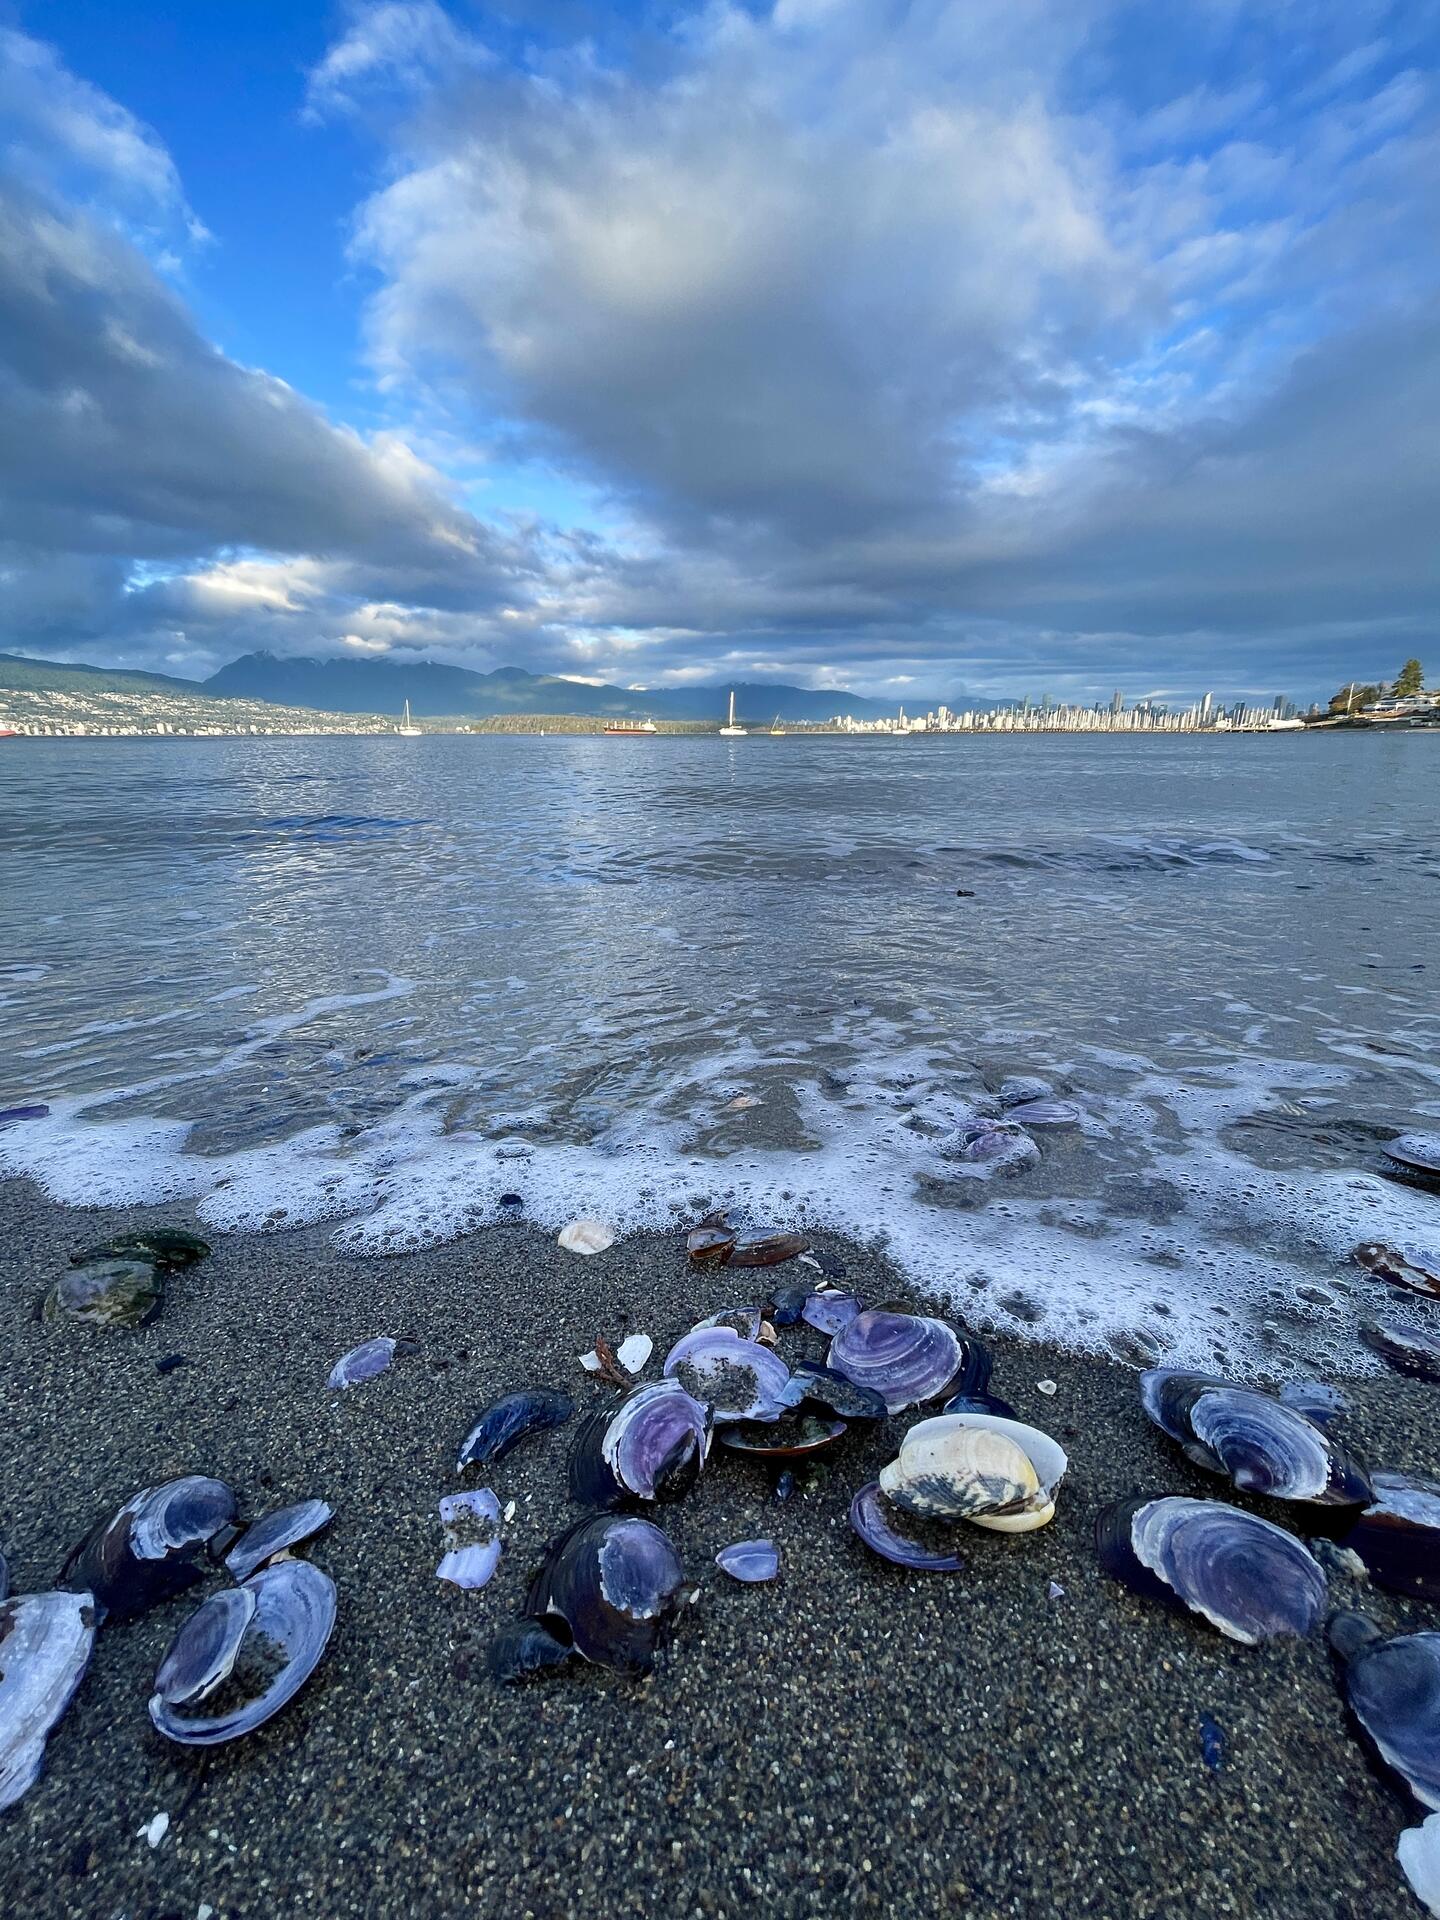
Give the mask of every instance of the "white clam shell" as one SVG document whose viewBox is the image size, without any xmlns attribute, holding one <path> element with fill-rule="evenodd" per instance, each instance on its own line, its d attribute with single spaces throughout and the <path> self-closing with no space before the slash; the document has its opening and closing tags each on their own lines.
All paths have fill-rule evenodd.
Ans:
<svg viewBox="0 0 1440 1920">
<path fill-rule="evenodd" d="M 614 1243 L 616 1235 L 608 1225 L 598 1220 L 581 1218 L 571 1221 L 557 1236 L 558 1245 L 568 1251 L 583 1255 L 593 1255 L 604 1251 Z"/>
<path fill-rule="evenodd" d="M 893 1465 L 906 1478 L 912 1478 L 910 1460 L 942 1460 L 954 1437 L 962 1433 L 988 1434 L 1009 1443 L 1031 1468 L 1035 1484 L 1029 1504 L 1021 1511 L 1009 1513 L 986 1512 L 962 1515 L 971 1523 L 995 1531 L 1016 1533 L 1037 1530 L 1053 1518 L 1055 1493 L 1068 1468 L 1068 1456 L 1051 1436 L 1022 1422 L 979 1412 L 956 1412 L 923 1420 L 910 1429 L 903 1440 L 899 1459 Z M 986 1455 L 998 1464 L 1007 1456 L 994 1447 Z M 881 1487 L 890 1492 L 882 1472 Z M 948 1457 L 964 1461 L 964 1453 Z M 1016 1483 L 1018 1493 L 1024 1477 Z"/>
</svg>

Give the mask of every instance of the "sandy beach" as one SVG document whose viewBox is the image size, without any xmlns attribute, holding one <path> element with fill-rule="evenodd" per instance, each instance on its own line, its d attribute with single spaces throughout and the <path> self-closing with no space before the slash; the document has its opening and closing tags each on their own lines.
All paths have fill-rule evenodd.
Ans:
<svg viewBox="0 0 1440 1920">
<path fill-rule="evenodd" d="M 835 1914 L 1368 1916 L 1406 1920 L 1415 1910 L 1392 1855 L 1404 1811 L 1351 1738 L 1322 1641 L 1248 1649 L 1118 1589 L 1096 1567 L 1090 1533 L 1100 1504 L 1130 1491 L 1217 1493 L 1143 1418 L 1129 1370 L 1026 1346 L 997 1348 L 996 1388 L 1066 1445 L 1073 1464 L 1052 1526 L 1015 1539 L 965 1529 L 963 1573 L 911 1576 L 873 1559 L 846 1527 L 849 1495 L 890 1456 L 897 1430 L 851 1436 L 818 1487 L 778 1502 L 764 1468 L 720 1454 L 691 1497 L 662 1516 L 702 1594 L 648 1681 L 581 1668 L 500 1690 L 483 1666 L 490 1634 L 515 1612 L 538 1549 L 568 1521 L 564 1430 L 534 1438 L 488 1474 L 501 1499 L 519 1502 L 499 1572 L 483 1593 L 462 1594 L 436 1581 L 438 1498 L 453 1489 L 456 1446 L 486 1401 L 518 1383 L 571 1386 L 581 1406 L 605 1394 L 575 1363 L 597 1332 L 649 1331 L 662 1349 L 695 1318 L 752 1291 L 756 1277 L 690 1270 L 677 1239 L 637 1238 L 583 1261 L 521 1224 L 421 1255 L 358 1263 L 337 1258 L 320 1232 L 219 1241 L 210 1260 L 173 1278 L 163 1316 L 141 1332 L 97 1334 L 41 1324 L 34 1305 L 72 1246 L 139 1221 L 185 1222 L 184 1209 L 67 1213 L 14 1182 L 0 1188 L 6 1444 L 0 1462 L 0 1532 L 18 1592 L 46 1586 L 88 1523 L 142 1484 L 196 1469 L 228 1479 L 246 1516 L 310 1494 L 335 1504 L 334 1528 L 310 1552 L 338 1581 L 342 1608 L 329 1659 L 292 1707 L 250 1739 L 198 1758 L 153 1733 L 144 1708 L 155 1666 L 190 1602 L 106 1630 L 36 1788 L 0 1822 L 0 1872 L 8 1911 L 40 1920 L 285 1915 Z M 1430 1389 L 1391 1379 L 1355 1384 L 1347 1431 L 1374 1462 L 1432 1469 Z M 376 1332 L 410 1333 L 424 1350 L 343 1397 L 325 1392 L 327 1369 L 346 1347 Z M 744 1589 L 713 1566 L 717 1548 L 761 1533 L 780 1546 L 780 1581 Z M 875 1298 L 900 1295 L 882 1260 L 836 1243 L 851 1280 Z M 1360 1599 L 1387 1628 L 1434 1623 L 1373 1590 Z M 1224 1729 L 1224 1768 L 1206 1767 L 1198 1728 L 1206 1716 Z M 153 1851 L 140 1832 L 161 1811 L 171 1827 Z M 821 1336 L 797 1327 L 786 1348 L 820 1352 Z"/>
</svg>

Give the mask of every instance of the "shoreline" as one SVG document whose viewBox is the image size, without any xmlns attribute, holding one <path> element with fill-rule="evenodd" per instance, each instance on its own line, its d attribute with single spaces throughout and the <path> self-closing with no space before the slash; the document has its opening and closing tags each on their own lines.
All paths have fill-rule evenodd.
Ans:
<svg viewBox="0 0 1440 1920">
<path fill-rule="evenodd" d="M 647 1682 L 582 1668 L 501 1690 L 484 1670 L 488 1640 L 517 1611 L 536 1552 L 577 1515 L 565 1486 L 566 1428 L 529 1441 L 478 1481 L 519 1504 L 496 1579 L 468 1595 L 437 1583 L 439 1497 L 455 1490 L 454 1449 L 487 1400 L 520 1384 L 564 1386 L 582 1412 L 606 1396 L 577 1365 L 597 1334 L 651 1333 L 658 1356 L 701 1314 L 762 1292 L 776 1275 L 691 1269 L 678 1235 L 638 1234 L 585 1261 L 520 1223 L 422 1253 L 346 1259 L 317 1228 L 271 1238 L 213 1236 L 212 1257 L 171 1278 L 162 1315 L 134 1333 L 43 1325 L 33 1307 L 74 1246 L 141 1223 L 194 1224 L 188 1206 L 69 1210 L 10 1179 L 0 1182 L 0 1278 L 8 1336 L 0 1360 L 9 1442 L 0 1461 L 0 1537 L 17 1593 L 44 1587 L 90 1521 L 143 1484 L 182 1471 L 213 1472 L 234 1485 L 245 1518 L 311 1494 L 331 1500 L 335 1524 L 307 1553 L 338 1582 L 341 1618 L 326 1662 L 289 1708 L 252 1737 L 198 1758 L 154 1734 L 144 1707 L 155 1665 L 194 1597 L 100 1634 L 89 1673 L 51 1740 L 41 1781 L 0 1820 L 0 1886 L 27 1917 L 334 1915 L 696 1914 L 1200 1915 L 1235 1912 L 1402 1920 L 1418 1911 L 1393 1854 L 1409 1815 L 1350 1735 L 1323 1639 L 1248 1649 L 1118 1588 L 1096 1566 L 1090 1537 L 1096 1510 L 1121 1494 L 1221 1493 L 1146 1421 L 1126 1366 L 989 1337 L 998 1391 L 1071 1453 L 1054 1523 L 1014 1538 L 960 1528 L 961 1574 L 909 1575 L 868 1555 L 845 1523 L 849 1497 L 890 1456 L 910 1414 L 845 1439 L 816 1489 L 777 1502 L 764 1468 L 719 1452 L 689 1499 L 657 1513 L 701 1593 Z M 1433 1472 L 1431 1387 L 1389 1376 L 1346 1380 L 1345 1435 L 1376 1464 Z M 341 1397 L 324 1391 L 328 1368 L 350 1345 L 384 1331 L 418 1339 L 422 1351 Z M 713 1567 L 719 1547 L 760 1533 L 780 1546 L 780 1581 L 744 1589 Z M 877 1254 L 818 1235 L 861 1293 L 926 1307 Z M 1333 1576 L 1332 1605 L 1359 1604 L 1388 1631 L 1433 1626 L 1425 1608 Z M 1218 1774 L 1201 1757 L 1200 1719 L 1223 1728 L 1227 1760 Z M 799 1327 L 782 1333 L 782 1352 L 821 1354 L 823 1337 Z M 172 1826 L 156 1850 L 137 1833 L 162 1810 Z"/>
</svg>

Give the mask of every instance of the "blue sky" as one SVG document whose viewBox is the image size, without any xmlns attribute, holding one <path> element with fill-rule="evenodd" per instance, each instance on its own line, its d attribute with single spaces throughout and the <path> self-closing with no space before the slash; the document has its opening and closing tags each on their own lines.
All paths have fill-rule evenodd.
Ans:
<svg viewBox="0 0 1440 1920">
<path fill-rule="evenodd" d="M 251 647 L 522 665 L 637 684 L 765 675 L 886 695 L 1325 693 L 1350 675 L 1386 676 L 1417 651 L 1440 680 L 1437 8 L 1375 0 L 1182 0 L 1166 7 L 1086 0 L 782 0 L 777 7 L 526 5 L 505 13 L 427 0 L 155 10 L 119 0 L 0 6 L 0 566 L 0 646 L 200 676 Z"/>
</svg>

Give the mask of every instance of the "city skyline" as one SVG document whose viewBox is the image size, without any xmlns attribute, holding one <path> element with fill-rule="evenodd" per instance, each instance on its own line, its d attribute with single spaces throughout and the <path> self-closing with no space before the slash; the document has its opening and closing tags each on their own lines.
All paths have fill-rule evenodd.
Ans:
<svg viewBox="0 0 1440 1920">
<path fill-rule="evenodd" d="M 1104 702 L 1112 685 L 1184 706 L 1217 685 L 1257 702 L 1281 685 L 1302 705 L 1426 651 L 1440 611 L 1440 455 L 1431 423 L 1440 369 L 1434 24 L 1387 0 L 1245 10 L 1210 0 L 1162 16 L 1113 0 L 862 6 L 858 0 L 572 11 L 522 0 L 507 14 L 431 0 L 193 12 L 178 26 L 127 0 L 21 3 L 0 33 L 0 101 L 8 126 L 0 206 L 0 647 L 198 678 L 245 651 L 425 659 L 654 687 L 766 678 L 899 700 L 1006 697 L 1029 684 L 1073 703 Z"/>
</svg>

